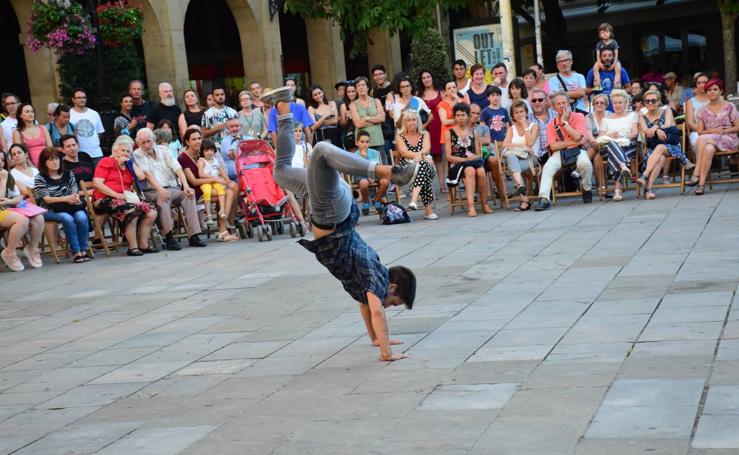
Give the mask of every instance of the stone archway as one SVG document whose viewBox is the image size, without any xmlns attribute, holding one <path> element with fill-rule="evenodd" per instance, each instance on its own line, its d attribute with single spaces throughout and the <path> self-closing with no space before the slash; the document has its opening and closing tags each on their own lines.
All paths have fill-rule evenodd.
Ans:
<svg viewBox="0 0 739 455">
<path fill-rule="evenodd" d="M 28 76 L 26 66 L 25 57 L 23 51 L 23 46 L 20 42 L 20 26 L 14 10 L 11 4 L 8 0 L 0 0 L 0 55 L 3 55 L 4 64 L 0 69 L 0 85 L 3 91 L 15 93 L 23 100 L 30 100 L 30 91 L 28 85 Z"/>
<path fill-rule="evenodd" d="M 142 43 L 147 80 L 148 90 L 152 99 L 156 99 L 158 83 L 171 80 L 174 86 L 176 79 L 176 69 L 171 38 L 165 34 L 162 19 L 165 15 L 163 2 L 159 2 L 148 0 L 128 0 L 131 5 L 141 8 L 143 15 L 143 30 Z"/>
</svg>

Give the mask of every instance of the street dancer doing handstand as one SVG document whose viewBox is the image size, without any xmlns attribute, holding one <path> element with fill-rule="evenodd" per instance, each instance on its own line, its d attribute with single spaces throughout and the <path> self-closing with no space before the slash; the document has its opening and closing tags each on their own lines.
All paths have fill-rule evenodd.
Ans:
<svg viewBox="0 0 739 455">
<path fill-rule="evenodd" d="M 289 102 L 293 100 L 292 92 L 288 86 L 263 94 L 261 100 L 276 106 L 278 117 L 278 132 L 276 138 L 276 156 L 274 174 L 276 182 L 284 188 L 296 194 L 309 197 L 314 241 L 300 240 L 300 244 L 316 255 L 317 259 L 341 282 L 345 290 L 357 301 L 372 344 L 380 348 L 380 360 L 391 361 L 406 358 L 407 354 L 393 354 L 390 346 L 402 342 L 389 339 L 385 309 L 391 306 L 404 305 L 411 310 L 415 298 L 416 278 L 412 271 L 405 267 L 395 266 L 388 269 L 381 263 L 378 255 L 360 236 L 354 229 L 359 217 L 359 211 L 353 199 L 351 190 L 339 173 L 355 176 L 366 176 L 372 179 L 387 178 L 397 185 L 403 185 L 413 180 L 417 172 L 417 164 L 402 166 L 390 166 L 374 163 L 325 142 L 319 142 L 314 148 L 308 169 L 291 167 L 295 146 L 292 115 Z"/>
</svg>

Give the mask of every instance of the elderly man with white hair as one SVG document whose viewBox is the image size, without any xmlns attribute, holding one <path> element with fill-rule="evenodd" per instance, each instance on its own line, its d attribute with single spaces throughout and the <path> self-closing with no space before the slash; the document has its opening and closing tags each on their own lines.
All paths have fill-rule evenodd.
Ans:
<svg viewBox="0 0 739 455">
<path fill-rule="evenodd" d="M 152 130 L 158 126 L 160 121 L 166 119 L 170 121 L 174 127 L 173 137 L 180 137 L 177 125 L 181 110 L 179 106 L 177 106 L 173 91 L 172 85 L 167 82 L 163 82 L 159 84 L 158 92 L 159 91 L 160 102 L 152 106 L 146 118 L 146 127 Z"/>
<path fill-rule="evenodd" d="M 572 110 L 583 114 L 587 114 L 589 107 L 586 90 L 586 78 L 581 74 L 572 70 L 573 62 L 573 57 L 571 51 L 567 50 L 559 50 L 556 54 L 556 62 L 558 73 L 553 77 L 548 80 L 549 86 L 549 93 L 564 92 L 568 95 L 571 104 Z"/>
<path fill-rule="evenodd" d="M 188 231 L 189 243 L 190 247 L 202 247 L 206 246 L 199 237 L 201 231 L 196 209 L 195 192 L 189 185 L 185 175 L 178 161 L 174 160 L 166 147 L 155 145 L 153 131 L 148 128 L 142 128 L 137 132 L 136 141 L 138 147 L 134 152 L 134 160 L 146 177 L 142 183 L 145 199 L 158 206 L 159 218 L 162 233 L 165 237 L 165 249 L 170 250 L 181 250 L 179 244 L 173 234 L 172 206 L 180 206 L 184 212 Z"/>
</svg>

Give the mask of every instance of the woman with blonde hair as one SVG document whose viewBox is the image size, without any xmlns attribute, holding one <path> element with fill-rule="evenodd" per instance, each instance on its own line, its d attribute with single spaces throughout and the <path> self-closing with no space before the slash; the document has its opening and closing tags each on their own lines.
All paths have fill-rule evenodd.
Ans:
<svg viewBox="0 0 739 455">
<path fill-rule="evenodd" d="M 424 130 L 418 110 L 405 110 L 400 115 L 399 123 L 400 127 L 396 134 L 396 144 L 400 157 L 400 166 L 412 161 L 419 163 L 419 169 L 416 177 L 411 183 L 411 201 L 407 207 L 411 210 L 416 210 L 419 195 L 424 205 L 424 218 L 428 220 L 434 220 L 439 219 L 433 210 L 434 193 L 432 183 L 435 176 L 435 171 L 433 160 L 430 156 L 431 141 L 429 133 Z"/>
<path fill-rule="evenodd" d="M 631 174 L 628 164 L 636 149 L 636 138 L 638 134 L 638 118 L 635 112 L 626 112 L 629 104 L 629 97 L 626 91 L 619 89 L 614 89 L 610 95 L 610 102 L 614 111 L 601 121 L 599 128 L 600 133 L 596 141 L 599 145 L 600 156 L 607 160 L 608 170 L 615 180 L 615 187 L 613 200 L 617 202 L 622 200 L 622 178 L 627 185 L 631 178 Z"/>
</svg>

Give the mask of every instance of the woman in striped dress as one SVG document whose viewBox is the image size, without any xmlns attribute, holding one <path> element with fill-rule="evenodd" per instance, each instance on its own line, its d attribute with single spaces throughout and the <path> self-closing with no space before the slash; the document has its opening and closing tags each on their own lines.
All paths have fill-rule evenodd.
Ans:
<svg viewBox="0 0 739 455">
<path fill-rule="evenodd" d="M 38 205 L 46 208 L 45 221 L 61 223 L 75 263 L 85 262 L 91 260 L 88 250 L 89 219 L 84 204 L 79 195 L 79 190 L 74 175 L 69 171 L 64 170 L 63 163 L 56 149 L 52 147 L 46 147 L 41 153 L 39 159 L 39 172 L 34 179 L 34 195 Z"/>
</svg>

